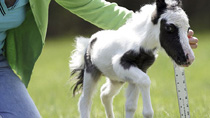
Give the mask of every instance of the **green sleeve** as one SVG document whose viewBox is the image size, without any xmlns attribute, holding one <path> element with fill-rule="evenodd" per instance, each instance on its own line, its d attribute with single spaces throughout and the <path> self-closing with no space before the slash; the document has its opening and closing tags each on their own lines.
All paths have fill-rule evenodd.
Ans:
<svg viewBox="0 0 210 118">
<path fill-rule="evenodd" d="M 120 7 L 115 3 L 110 3 L 103 0 L 56 0 L 56 2 L 68 10 L 82 18 L 87 21 L 103 29 L 117 29 L 121 26 L 126 22 L 128 18 L 130 18 L 133 12 L 126 9 L 122 7 Z"/>
</svg>

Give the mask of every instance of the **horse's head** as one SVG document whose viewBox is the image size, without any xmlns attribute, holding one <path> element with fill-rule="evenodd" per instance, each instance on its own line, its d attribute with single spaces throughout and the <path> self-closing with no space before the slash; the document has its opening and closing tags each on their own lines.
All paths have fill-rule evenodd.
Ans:
<svg viewBox="0 0 210 118">
<path fill-rule="evenodd" d="M 189 21 L 189 20 L 186 14 L 181 7 L 181 1 L 179 0 L 156 0 L 156 10 L 153 15 L 152 20 L 153 24 L 155 25 L 159 25 L 160 27 L 159 41 L 161 46 L 166 52 L 178 65 L 183 66 L 189 66 L 194 60 L 194 54 L 189 44 L 189 40 L 187 36 L 187 34 L 190 28 Z"/>
</svg>

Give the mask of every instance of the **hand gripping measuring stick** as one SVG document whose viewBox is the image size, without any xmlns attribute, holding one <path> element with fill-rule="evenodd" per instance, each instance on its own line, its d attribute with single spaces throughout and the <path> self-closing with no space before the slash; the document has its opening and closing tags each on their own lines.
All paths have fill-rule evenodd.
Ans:
<svg viewBox="0 0 210 118">
<path fill-rule="evenodd" d="M 180 118 L 190 118 L 190 113 L 188 99 L 187 89 L 185 76 L 184 69 L 185 68 L 180 67 L 176 64 L 174 63 L 175 79 L 176 84 L 176 88 L 178 100 L 179 106 Z"/>
</svg>

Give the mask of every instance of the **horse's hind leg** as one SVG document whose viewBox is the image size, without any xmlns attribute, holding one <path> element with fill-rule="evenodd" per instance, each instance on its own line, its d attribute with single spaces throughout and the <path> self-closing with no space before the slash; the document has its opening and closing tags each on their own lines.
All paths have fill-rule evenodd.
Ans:
<svg viewBox="0 0 210 118">
<path fill-rule="evenodd" d="M 124 83 L 120 82 L 112 81 L 107 78 L 106 82 L 101 88 L 101 96 L 100 94 L 101 100 L 105 108 L 107 118 L 114 118 L 113 107 L 112 108 L 113 97 L 117 94 L 118 94 L 123 84 Z"/>
<path fill-rule="evenodd" d="M 100 74 L 93 74 L 86 72 L 84 74 L 83 88 L 82 95 L 81 94 L 79 102 L 78 104 L 80 115 L 81 118 L 90 118 L 90 113 L 92 101 L 91 99 L 96 87 L 97 83 L 98 80 L 100 76 L 98 75 Z"/>
</svg>

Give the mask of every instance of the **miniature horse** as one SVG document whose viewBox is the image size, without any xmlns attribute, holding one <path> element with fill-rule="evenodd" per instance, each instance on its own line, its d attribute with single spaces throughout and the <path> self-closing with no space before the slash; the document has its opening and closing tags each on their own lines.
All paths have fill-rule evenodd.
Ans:
<svg viewBox="0 0 210 118">
<path fill-rule="evenodd" d="M 188 40 L 187 33 L 190 28 L 188 18 L 186 14 L 181 7 L 181 1 L 177 0 L 158 0 L 153 4 L 145 5 L 140 10 L 140 12 L 136 12 L 126 24 L 117 30 L 106 30 L 100 31 L 93 35 L 92 35 L 90 39 L 81 37 L 77 38 L 76 43 L 76 49 L 73 54 L 70 63 L 72 74 L 78 73 L 77 80 L 74 90 L 74 95 L 78 88 L 83 88 L 82 93 L 78 105 L 81 118 L 90 118 L 91 103 L 91 99 L 96 87 L 97 82 L 102 74 L 107 77 L 107 81 L 101 88 L 101 100 L 105 108 L 107 118 L 114 118 L 113 108 L 112 105 L 113 97 L 118 94 L 122 86 L 126 82 L 128 82 L 128 86 L 126 96 L 126 102 L 125 106 L 126 110 L 126 118 L 133 118 L 137 105 L 139 94 L 141 91 L 143 102 L 143 114 L 144 118 L 153 118 L 153 110 L 150 97 L 150 86 L 151 82 L 149 77 L 146 73 L 147 69 L 152 65 L 155 60 L 158 49 L 163 48 L 169 57 L 179 65 L 182 66 L 188 66 L 194 61 L 194 55 Z"/>
</svg>

